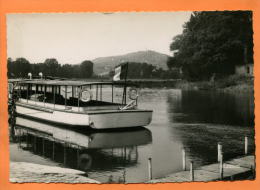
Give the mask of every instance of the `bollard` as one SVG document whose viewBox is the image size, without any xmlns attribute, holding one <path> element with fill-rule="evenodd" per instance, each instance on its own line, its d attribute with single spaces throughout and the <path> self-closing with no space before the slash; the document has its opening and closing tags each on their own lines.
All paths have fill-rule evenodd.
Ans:
<svg viewBox="0 0 260 190">
<path fill-rule="evenodd" d="M 184 147 L 182 150 L 182 157 L 183 171 L 187 170 L 186 169 L 186 153 Z"/>
<path fill-rule="evenodd" d="M 221 181 L 223 178 L 223 154 L 220 155 L 219 169 L 219 174 Z"/>
<path fill-rule="evenodd" d="M 148 158 L 148 172 L 149 180 L 152 180 L 152 158 Z"/>
<path fill-rule="evenodd" d="M 194 181 L 194 174 L 193 163 L 191 160 L 190 165 L 190 181 Z"/>
<path fill-rule="evenodd" d="M 248 138 L 249 137 L 245 136 L 245 155 L 249 154 L 248 153 Z"/>
<path fill-rule="evenodd" d="M 218 161 L 219 163 L 221 158 L 222 152 L 222 144 L 220 143 L 219 142 L 217 148 L 218 146 Z"/>
</svg>

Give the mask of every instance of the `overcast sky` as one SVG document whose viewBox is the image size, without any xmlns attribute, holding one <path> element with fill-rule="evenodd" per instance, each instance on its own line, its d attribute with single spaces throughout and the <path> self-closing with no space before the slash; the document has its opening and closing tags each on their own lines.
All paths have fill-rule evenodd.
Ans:
<svg viewBox="0 0 260 190">
<path fill-rule="evenodd" d="M 174 36 L 181 33 L 183 24 L 189 20 L 191 12 L 176 12 L 146 13 L 143 12 L 139 13 L 115 13 L 111 14 L 97 13 L 74 13 L 18 14 L 9 14 L 7 17 L 7 41 L 8 57 L 15 59 L 19 57 L 23 57 L 27 59 L 32 63 L 42 62 L 47 58 L 55 58 L 62 64 L 67 63 L 74 64 L 82 62 L 84 60 L 91 60 L 95 58 L 123 54 L 137 51 L 148 50 L 153 50 L 170 55 L 169 46 Z"/>
</svg>

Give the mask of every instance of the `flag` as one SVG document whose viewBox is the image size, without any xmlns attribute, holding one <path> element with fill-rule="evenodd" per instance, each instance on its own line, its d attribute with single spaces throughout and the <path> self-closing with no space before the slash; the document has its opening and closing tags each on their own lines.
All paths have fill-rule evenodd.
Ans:
<svg viewBox="0 0 260 190">
<path fill-rule="evenodd" d="M 118 80 L 126 79 L 127 75 L 128 63 L 124 63 L 122 64 L 121 64 L 115 67 L 115 73 L 113 77 L 113 81 L 120 81 Z"/>
</svg>

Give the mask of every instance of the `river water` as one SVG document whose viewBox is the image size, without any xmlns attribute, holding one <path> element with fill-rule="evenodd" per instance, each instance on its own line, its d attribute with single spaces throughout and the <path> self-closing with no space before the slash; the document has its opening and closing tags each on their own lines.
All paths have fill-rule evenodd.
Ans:
<svg viewBox="0 0 260 190">
<path fill-rule="evenodd" d="M 17 123 L 21 125 L 10 131 L 10 157 L 11 161 L 36 163 L 45 165 L 56 166 L 78 169 L 87 172 L 89 177 L 102 182 L 120 182 L 133 183 L 144 182 L 148 180 L 148 158 L 152 157 L 152 169 L 154 178 L 162 177 L 168 174 L 182 170 L 182 149 L 185 148 L 187 157 L 187 169 L 190 161 L 194 162 L 195 167 L 205 164 L 213 163 L 217 161 L 217 143 L 221 142 L 223 146 L 224 161 L 244 154 L 244 137 L 249 136 L 249 153 L 254 153 L 255 149 L 254 138 L 254 99 L 253 94 L 241 93 L 227 93 L 211 91 L 184 91 L 177 89 L 142 89 L 139 99 L 139 107 L 154 110 L 152 123 L 144 128 L 132 130 L 100 132 L 95 132 L 77 131 L 69 129 L 60 128 L 32 121 L 27 121 L 18 117 Z M 20 126 L 32 128 L 37 126 L 42 132 L 33 131 Z"/>
</svg>

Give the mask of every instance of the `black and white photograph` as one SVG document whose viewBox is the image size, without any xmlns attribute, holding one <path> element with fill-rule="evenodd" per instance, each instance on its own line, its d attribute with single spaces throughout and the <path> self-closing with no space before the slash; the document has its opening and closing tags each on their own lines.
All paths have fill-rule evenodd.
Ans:
<svg viewBox="0 0 260 190">
<path fill-rule="evenodd" d="M 165 12 L 93 12 L 71 13 L 11 13 L 6 15 L 7 37 L 7 59 L 10 169 L 9 180 L 13 183 L 96 183 L 100 184 L 163 183 L 251 180 L 255 180 L 255 153 L 254 92 L 253 11 L 187 11 Z"/>
</svg>

